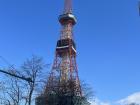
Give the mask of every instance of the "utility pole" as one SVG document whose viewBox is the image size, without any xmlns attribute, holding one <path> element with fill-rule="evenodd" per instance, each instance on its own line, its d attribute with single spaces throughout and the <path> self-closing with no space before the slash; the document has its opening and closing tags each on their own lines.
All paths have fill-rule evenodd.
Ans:
<svg viewBox="0 0 140 105">
<path fill-rule="evenodd" d="M 0 73 L 6 74 L 11 76 L 14 77 L 15 77 L 28 82 L 30 83 L 33 82 L 31 78 L 28 78 L 22 75 L 18 75 L 14 73 L 0 69 Z M 15 68 L 12 66 L 11 65 L 4 57 L 0 56 L 0 59 L 5 62 L 8 66 L 12 67 L 13 70 Z"/>
<path fill-rule="evenodd" d="M 9 73 L 11 72 L 5 71 L 0 69 L 0 72 L 11 76 L 14 77 L 24 80 L 28 82 L 32 82 L 32 79 L 31 78 L 27 78 L 24 76 L 20 76 L 14 73 Z"/>
</svg>

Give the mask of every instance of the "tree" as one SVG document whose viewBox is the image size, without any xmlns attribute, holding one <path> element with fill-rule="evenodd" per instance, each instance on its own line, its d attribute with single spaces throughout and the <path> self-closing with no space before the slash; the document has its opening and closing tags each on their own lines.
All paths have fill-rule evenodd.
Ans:
<svg viewBox="0 0 140 105">
<path fill-rule="evenodd" d="M 88 84 L 83 81 L 81 81 L 81 87 L 83 95 L 83 96 L 89 100 L 93 100 L 95 93 L 93 90 L 93 88 Z"/>
<path fill-rule="evenodd" d="M 22 100 L 22 89 L 20 88 L 20 84 L 18 79 L 16 78 L 10 78 L 9 76 L 10 81 L 8 81 L 8 84 L 10 84 L 6 87 L 5 88 L 6 97 L 7 95 L 9 97 L 9 101 L 11 104 L 12 105 L 19 105 Z"/>
<path fill-rule="evenodd" d="M 45 79 L 47 76 L 46 74 L 48 73 L 45 73 L 45 76 L 43 72 L 44 68 L 46 68 L 47 65 L 44 63 L 42 58 L 36 56 L 32 56 L 32 57 L 31 59 L 27 59 L 22 66 L 22 68 L 23 74 L 27 77 L 31 78 L 32 80 L 32 82 L 25 83 L 25 84 L 27 87 L 27 97 L 28 105 L 31 105 L 33 97 L 33 93 L 38 90 L 40 90 L 39 88 L 44 86 L 45 85 L 44 82 L 45 84 Z"/>
<path fill-rule="evenodd" d="M 0 94 L 1 92 L 0 97 L 0 101 L 2 105 L 19 105 L 20 101 L 21 98 L 19 97 L 21 96 L 20 93 L 21 93 L 18 85 L 17 81 L 14 80 L 14 82 L 11 78 L 11 81 L 8 81 L 8 84 L 4 83 L 1 83 Z"/>
<path fill-rule="evenodd" d="M 3 87 L 4 88 L 0 89 L 3 93 L 4 94 L 0 94 L 3 97 L 0 97 L 0 102 L 1 100 L 3 104 L 4 102 L 4 105 L 21 105 L 20 103 L 24 104 L 25 105 L 31 105 L 31 104 L 37 95 L 38 94 L 39 94 L 41 90 L 42 92 L 42 88 L 44 88 L 46 82 L 47 74 L 48 74 L 45 69 L 48 65 L 44 63 L 43 58 L 36 56 L 33 55 L 30 59 L 28 59 L 24 62 L 19 70 L 13 69 L 13 68 L 9 70 L 8 68 L 8 70 L 13 73 L 24 76 L 24 77 L 31 78 L 32 80 L 32 82 L 29 82 L 18 79 L 14 77 L 8 76 L 6 74 L 7 82 L 6 80 L 4 85 L 3 83 Z"/>
</svg>

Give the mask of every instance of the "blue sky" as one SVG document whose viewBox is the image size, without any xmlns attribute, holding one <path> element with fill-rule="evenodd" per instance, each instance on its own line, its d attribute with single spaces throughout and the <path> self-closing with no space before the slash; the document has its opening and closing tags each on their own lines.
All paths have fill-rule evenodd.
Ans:
<svg viewBox="0 0 140 105">
<path fill-rule="evenodd" d="M 79 0 L 74 0 L 74 13 L 78 20 L 78 22 L 74 29 L 75 41 L 76 41 L 78 54 L 77 59 L 79 71 L 79 75 L 82 80 L 84 80 L 91 85 L 96 93 L 95 95 L 101 100 L 106 101 L 113 101 L 121 99 L 129 95 L 140 91 L 140 18 L 138 14 L 138 0 L 81 0 L 79 3 Z M 57 39 L 59 38 L 61 26 L 58 22 L 58 15 L 62 13 L 63 7 L 63 0 L 0 0 L 0 55 L 7 59 L 11 64 L 15 64 L 18 66 L 27 58 L 34 54 L 44 57 L 45 60 L 48 64 L 53 62 L 55 48 Z M 0 62 L 2 68 L 4 64 L 1 60 Z"/>
</svg>

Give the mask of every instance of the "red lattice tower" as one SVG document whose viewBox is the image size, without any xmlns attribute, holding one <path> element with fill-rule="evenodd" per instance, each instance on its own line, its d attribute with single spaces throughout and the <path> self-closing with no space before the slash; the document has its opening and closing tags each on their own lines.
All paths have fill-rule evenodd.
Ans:
<svg viewBox="0 0 140 105">
<path fill-rule="evenodd" d="M 73 36 L 73 27 L 76 23 L 76 19 L 74 15 L 72 13 L 72 1 L 70 0 L 65 0 L 65 5 L 63 14 L 59 16 L 59 21 L 62 26 L 60 38 L 57 42 L 56 50 L 55 54 L 55 58 L 52 69 L 47 85 L 46 91 L 49 92 L 51 92 L 57 90 L 57 89 L 66 94 L 72 94 L 76 96 L 82 96 L 82 95 L 79 78 L 78 75 L 78 71 L 76 61 L 76 47 L 75 42 Z"/>
</svg>

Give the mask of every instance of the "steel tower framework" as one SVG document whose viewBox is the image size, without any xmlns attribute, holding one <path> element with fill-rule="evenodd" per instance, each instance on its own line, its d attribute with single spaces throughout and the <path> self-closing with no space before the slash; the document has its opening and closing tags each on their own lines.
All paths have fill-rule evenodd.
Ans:
<svg viewBox="0 0 140 105">
<path fill-rule="evenodd" d="M 65 4 L 63 14 L 59 16 L 59 21 L 62 26 L 60 38 L 57 42 L 56 50 L 55 54 L 55 58 L 52 69 L 48 82 L 46 89 L 46 91 L 53 91 L 53 89 L 59 87 L 59 90 L 61 90 L 61 92 L 66 92 L 66 94 L 73 94 L 77 96 L 82 96 L 82 93 L 80 85 L 80 81 L 79 81 L 77 65 L 76 60 L 76 45 L 73 36 L 73 27 L 76 23 L 76 19 L 74 15 L 72 13 L 72 1 L 70 0 L 65 0 Z M 75 86 L 72 86 L 71 89 L 64 90 L 63 86 L 65 85 L 67 85 L 65 84 L 69 85 L 73 84 Z M 69 84 L 66 83 L 72 82 L 74 82 Z M 73 90 L 72 88 L 73 87 Z"/>
<path fill-rule="evenodd" d="M 89 105 L 85 97 L 83 97 L 79 79 L 78 74 L 78 70 L 76 61 L 76 57 L 77 53 L 76 50 L 76 46 L 73 35 L 73 28 L 76 23 L 77 22 L 75 17 L 72 12 L 72 0 L 65 0 L 65 4 L 63 13 L 59 17 L 59 21 L 62 27 L 60 37 L 57 42 L 55 54 L 55 57 L 50 75 L 48 79 L 47 84 L 44 91 L 40 96 L 36 98 L 36 105 Z"/>
</svg>

